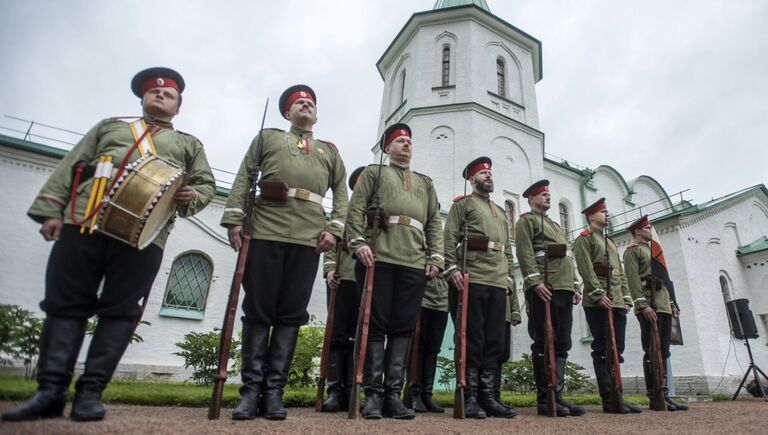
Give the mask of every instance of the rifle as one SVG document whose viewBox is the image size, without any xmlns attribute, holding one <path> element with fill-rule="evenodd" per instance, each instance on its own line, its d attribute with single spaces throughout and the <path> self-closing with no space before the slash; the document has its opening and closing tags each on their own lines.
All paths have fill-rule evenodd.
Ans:
<svg viewBox="0 0 768 435">
<path fill-rule="evenodd" d="M 418 377 L 419 365 L 419 356 L 420 336 L 421 324 L 420 326 L 421 316 L 421 308 L 418 309 L 416 317 L 416 324 L 411 345 L 409 358 L 408 381 L 404 391 L 404 405 L 409 408 L 413 408 L 413 386 L 421 381 Z"/>
<path fill-rule="evenodd" d="M 322 351 L 321 355 L 320 374 L 318 378 L 318 382 L 315 403 L 315 412 L 322 412 L 322 404 L 324 396 L 325 384 L 328 376 L 330 353 L 330 348 L 332 337 L 334 324 L 335 310 L 335 305 L 338 287 L 332 289 L 329 285 L 330 292 L 327 317 L 325 327 Z M 336 252 L 334 278 L 338 280 L 341 275 L 340 270 L 341 254 L 343 250 L 343 245 L 340 241 L 336 246 Z"/>
<path fill-rule="evenodd" d="M 456 343 L 454 349 L 454 359 L 456 375 L 456 385 L 454 397 L 453 417 L 457 419 L 465 419 L 465 410 L 464 391 L 466 387 L 466 333 L 469 285 L 469 274 L 467 270 L 468 234 L 467 211 L 469 206 L 468 200 L 463 212 L 462 259 L 462 267 L 461 271 L 463 279 L 463 284 L 457 299 L 456 322 L 458 328 L 455 333 L 456 337 Z M 467 183 L 465 178 L 464 189 L 464 197 L 466 198 Z"/>
<path fill-rule="evenodd" d="M 650 321 L 651 327 L 649 353 L 651 375 L 653 379 L 653 385 L 651 401 L 651 408 L 656 411 L 666 411 L 667 409 L 663 388 L 665 383 L 665 372 L 664 359 L 661 349 L 661 341 L 657 321 Z M 651 275 L 650 298 L 651 299 L 650 306 L 656 312 L 655 301 L 657 280 Z"/>
<path fill-rule="evenodd" d="M 263 131 L 269 100 L 267 98 L 261 124 L 252 171 L 253 182 L 250 189 L 243 227 L 243 234 L 242 245 L 239 251 L 236 266 L 231 285 L 220 335 L 219 349 L 218 368 L 215 378 L 208 418 L 212 420 L 219 418 L 224 384 L 228 376 L 227 369 L 235 319 L 243 276 L 251 238 L 250 230 L 254 204 L 258 182 L 261 175 L 261 154 L 263 143 Z"/>
<path fill-rule="evenodd" d="M 371 303 L 374 283 L 375 265 L 375 248 L 378 230 L 381 223 L 381 196 L 380 187 L 384 153 L 383 149 L 385 138 L 381 138 L 380 145 L 381 156 L 377 172 L 374 200 L 374 210 L 372 226 L 371 239 L 369 246 L 374 256 L 374 264 L 366 268 L 365 285 L 361 297 L 354 348 L 354 368 L 355 374 L 354 383 L 349 400 L 348 419 L 356 419 L 360 410 L 360 391 L 363 380 L 363 370 L 365 361 L 371 310 Z"/>
<path fill-rule="evenodd" d="M 546 370 L 549 380 L 547 387 L 547 413 L 549 417 L 557 417 L 556 391 L 557 379 L 554 350 L 554 335 L 551 317 L 551 305 L 550 301 L 545 301 L 545 364 Z M 551 292 L 553 287 L 549 284 L 548 269 L 548 261 L 549 253 L 545 242 L 544 231 L 544 214 L 542 210 L 541 222 L 542 226 L 541 231 L 541 240 L 544 251 L 544 284 Z"/>
<path fill-rule="evenodd" d="M 624 414 L 624 407 L 622 393 L 623 388 L 620 367 L 620 363 L 615 335 L 615 327 L 613 315 L 613 307 L 608 310 L 607 316 L 606 355 L 605 353 L 607 369 L 611 382 L 611 386 L 609 396 L 609 410 L 611 413 Z M 607 228 L 605 228 L 603 234 L 605 246 L 605 264 L 607 265 L 608 275 L 606 279 L 606 295 L 613 303 L 612 284 L 611 285 L 613 267 L 610 261 L 609 246 L 607 232 Z"/>
</svg>

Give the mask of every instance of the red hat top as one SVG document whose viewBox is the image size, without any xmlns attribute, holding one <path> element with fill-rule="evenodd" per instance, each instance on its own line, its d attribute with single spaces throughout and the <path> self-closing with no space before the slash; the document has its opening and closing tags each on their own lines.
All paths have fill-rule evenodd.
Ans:
<svg viewBox="0 0 768 435">
<path fill-rule="evenodd" d="M 550 191 L 548 187 L 550 183 L 546 178 L 542 180 L 538 181 L 527 188 L 523 193 L 523 197 L 526 198 L 537 195 L 541 193 Z"/>
<path fill-rule="evenodd" d="M 492 167 L 492 162 L 490 158 L 484 156 L 475 159 L 467 165 L 464 169 L 462 174 L 465 179 L 469 179 L 482 170 L 490 170 Z"/>
<path fill-rule="evenodd" d="M 643 228 L 651 224 L 646 214 L 639 219 L 632 223 L 628 228 L 630 232 Z"/>
<path fill-rule="evenodd" d="M 406 124 L 402 123 L 398 123 L 392 125 L 385 130 L 382 136 L 381 148 L 387 145 L 396 139 L 397 137 L 404 136 L 411 138 L 412 133 L 410 127 Z"/>
<path fill-rule="evenodd" d="M 583 214 L 587 216 L 591 215 L 607 208 L 605 204 L 605 197 L 601 198 L 591 205 L 583 210 L 582 211 Z"/>
<path fill-rule="evenodd" d="M 185 82 L 179 73 L 172 69 L 163 67 L 153 67 L 141 71 L 134 76 L 131 83 L 131 88 L 134 94 L 141 98 L 148 90 L 159 87 L 169 87 L 174 89 L 181 94 L 185 87 Z"/>
<path fill-rule="evenodd" d="M 315 92 L 307 85 L 298 84 L 290 87 L 283 92 L 280 98 L 280 103 L 279 108 L 283 117 L 285 117 L 285 113 L 293 103 L 300 99 L 305 98 L 310 100 L 315 104 L 317 104 Z"/>
</svg>

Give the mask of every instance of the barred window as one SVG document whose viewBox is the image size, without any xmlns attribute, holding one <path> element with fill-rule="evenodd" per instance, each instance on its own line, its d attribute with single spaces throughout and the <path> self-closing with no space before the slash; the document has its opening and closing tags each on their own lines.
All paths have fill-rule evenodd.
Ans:
<svg viewBox="0 0 768 435">
<path fill-rule="evenodd" d="M 505 64 L 502 58 L 498 58 L 496 62 L 497 76 L 498 95 L 502 97 L 506 97 L 506 93 L 505 86 L 506 77 Z"/>
<path fill-rule="evenodd" d="M 179 255 L 173 262 L 161 308 L 160 315 L 199 319 L 203 318 L 212 277 L 213 263 L 207 255 L 198 251 L 188 251 Z"/>
<path fill-rule="evenodd" d="M 514 229 L 516 218 L 515 204 L 510 200 L 505 200 L 505 209 L 507 217 L 508 233 L 510 239 L 515 240 L 515 227 Z"/>
<path fill-rule="evenodd" d="M 442 86 L 448 86 L 450 77 L 450 47 L 446 45 L 443 49 L 442 62 Z"/>
<path fill-rule="evenodd" d="M 401 103 L 405 101 L 405 90 L 406 74 L 406 70 L 404 69 L 401 74 L 399 102 Z"/>
</svg>

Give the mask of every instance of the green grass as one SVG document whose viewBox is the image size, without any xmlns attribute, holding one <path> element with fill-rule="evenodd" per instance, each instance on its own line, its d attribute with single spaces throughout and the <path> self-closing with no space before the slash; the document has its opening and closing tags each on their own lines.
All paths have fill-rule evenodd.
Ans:
<svg viewBox="0 0 768 435">
<path fill-rule="evenodd" d="M 123 381 L 113 381 L 104 392 L 103 400 L 108 403 L 117 403 L 138 405 L 165 406 L 207 407 L 211 400 L 212 386 L 202 386 L 189 382 Z M 20 401 L 30 398 L 36 390 L 38 384 L 33 380 L 27 380 L 21 377 L 0 377 L 0 400 Z M 313 407 L 316 390 L 312 388 L 302 388 L 300 389 L 286 389 L 284 396 L 285 405 L 291 407 Z M 506 391 L 502 393 L 502 398 L 505 402 L 517 407 L 535 407 L 535 395 L 531 393 L 526 394 Z M 226 384 L 222 401 L 223 407 L 234 407 L 238 399 L 238 385 Z M 594 394 L 580 394 L 578 395 L 566 396 L 567 400 L 580 405 L 600 405 L 600 397 Z M 451 407 L 453 402 L 453 393 L 440 391 L 434 394 L 436 401 L 442 406 Z M 648 405 L 648 399 L 643 396 L 627 396 L 624 400 L 637 405 Z M 72 385 L 71 396 L 75 393 Z"/>
</svg>

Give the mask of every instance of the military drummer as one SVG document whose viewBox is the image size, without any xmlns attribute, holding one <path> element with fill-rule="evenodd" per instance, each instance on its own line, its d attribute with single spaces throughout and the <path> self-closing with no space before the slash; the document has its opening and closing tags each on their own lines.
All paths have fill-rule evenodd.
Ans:
<svg viewBox="0 0 768 435">
<path fill-rule="evenodd" d="M 243 282 L 245 293 L 243 302 L 242 383 L 239 404 L 233 414 L 234 419 L 254 419 L 258 408 L 267 419 L 280 420 L 287 418 L 282 398 L 300 327 L 309 321 L 307 309 L 321 253 L 331 249 L 342 235 L 348 200 L 344 165 L 336 147 L 330 142 L 314 139 L 312 131 L 317 120 L 316 95 L 307 85 L 294 85 L 282 93 L 278 109 L 281 115 L 291 123 L 290 130 L 264 129 L 252 142 L 233 184 L 221 222 L 228 230 L 230 244 L 235 251 L 241 249 L 241 234 L 246 212 L 252 212 L 250 245 Z M 260 194 L 255 200 L 253 209 L 246 211 L 253 178 L 252 171 L 257 158 L 263 173 L 259 185 Z M 333 200 L 330 221 L 326 221 L 322 200 L 328 189 L 333 191 Z"/>
</svg>

